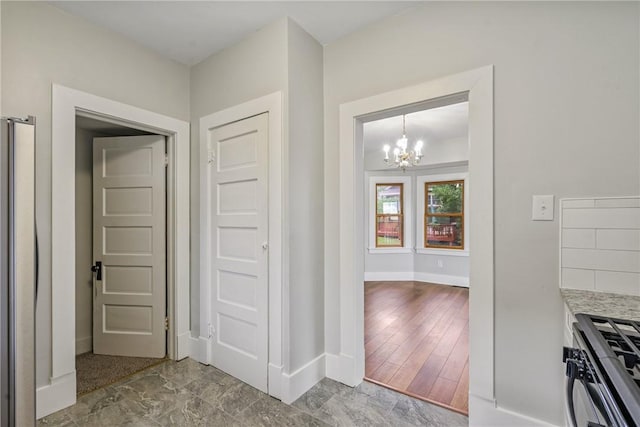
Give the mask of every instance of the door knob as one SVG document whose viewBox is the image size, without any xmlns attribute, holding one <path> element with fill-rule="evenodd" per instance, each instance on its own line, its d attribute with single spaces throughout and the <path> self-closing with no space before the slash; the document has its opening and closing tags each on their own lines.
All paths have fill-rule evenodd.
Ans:
<svg viewBox="0 0 640 427">
<path fill-rule="evenodd" d="M 95 273 L 96 273 L 96 279 L 97 281 L 101 281 L 102 279 L 102 262 L 98 261 L 97 260 L 96 264 L 91 267 L 91 271 Z"/>
<path fill-rule="evenodd" d="M 268 250 L 268 243 L 266 242 L 265 241 L 262 245 L 262 249 L 266 250 L 267 248 Z"/>
</svg>

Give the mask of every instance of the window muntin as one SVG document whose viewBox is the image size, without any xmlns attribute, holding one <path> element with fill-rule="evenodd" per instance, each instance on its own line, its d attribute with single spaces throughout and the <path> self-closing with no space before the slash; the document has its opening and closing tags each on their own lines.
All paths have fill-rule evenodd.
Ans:
<svg viewBox="0 0 640 427">
<path fill-rule="evenodd" d="M 376 247 L 404 247 L 404 225 L 403 202 L 403 183 L 378 183 L 376 186 L 376 218 L 375 225 Z"/>
<path fill-rule="evenodd" d="M 453 181 L 425 182 L 424 243 L 424 248 L 453 249 L 464 249 L 464 180 L 457 180 Z"/>
</svg>

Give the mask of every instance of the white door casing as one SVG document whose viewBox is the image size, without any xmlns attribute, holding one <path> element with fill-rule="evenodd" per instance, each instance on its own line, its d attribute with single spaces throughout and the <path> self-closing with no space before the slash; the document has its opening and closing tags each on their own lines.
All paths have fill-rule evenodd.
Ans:
<svg viewBox="0 0 640 427">
<path fill-rule="evenodd" d="M 338 296 L 325 305 L 325 316 L 337 316 L 339 320 L 339 341 L 331 344 L 334 348 L 327 356 L 327 376 L 352 386 L 359 384 L 364 376 L 364 264 L 364 229 L 354 226 L 363 214 L 363 188 L 362 129 L 363 123 L 378 113 L 447 96 L 468 92 L 469 102 L 469 203 L 474 209 L 469 211 L 470 257 L 470 349 L 469 399 L 471 423 L 475 425 L 495 425 L 492 421 L 486 422 L 481 413 L 485 408 L 487 414 L 501 410 L 495 400 L 494 387 L 494 220 L 493 197 L 493 65 L 472 70 L 361 99 L 340 105 L 339 136 L 339 213 L 336 223 L 325 223 L 325 231 L 336 225 L 342 231 L 339 237 Z M 326 282 L 325 286 L 333 288 L 333 283 Z M 325 196 L 335 198 L 334 193 Z M 331 278 L 332 272 L 328 271 L 327 276 Z"/>
<path fill-rule="evenodd" d="M 94 353 L 114 355 L 144 357 L 164 357 L 166 353 L 166 334 L 165 327 L 166 305 L 166 206 L 165 137 L 157 135 L 128 137 L 93 138 L 93 242 L 94 262 L 102 262 L 100 281 L 94 273 L 94 288 L 93 343 Z"/>
<path fill-rule="evenodd" d="M 268 112 L 207 131 L 209 195 L 210 249 L 209 276 L 211 293 L 211 346 L 209 363 L 264 392 L 268 392 L 268 351 L 269 337 L 268 311 L 269 303 L 268 278 Z"/>
</svg>

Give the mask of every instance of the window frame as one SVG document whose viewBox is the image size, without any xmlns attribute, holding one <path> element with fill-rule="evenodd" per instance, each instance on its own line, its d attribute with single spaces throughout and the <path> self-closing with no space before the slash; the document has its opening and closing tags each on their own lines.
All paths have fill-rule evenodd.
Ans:
<svg viewBox="0 0 640 427">
<path fill-rule="evenodd" d="M 373 172 L 367 174 L 369 181 L 369 186 L 368 199 L 365 200 L 366 208 L 365 212 L 369 221 L 366 227 L 366 232 L 368 235 L 368 247 L 367 249 L 370 254 L 389 254 L 412 253 L 414 250 L 414 228 L 415 226 L 413 218 L 415 208 L 412 176 L 392 174 L 377 173 Z M 403 184 L 402 212 L 403 216 L 402 232 L 403 234 L 403 246 L 388 246 L 376 247 L 377 240 L 376 235 L 377 228 L 376 217 L 377 211 L 376 206 L 377 196 L 376 189 L 378 184 L 385 184 L 389 185 L 389 183 L 398 184 Z"/>
<path fill-rule="evenodd" d="M 405 221 L 404 214 L 405 210 L 404 205 L 404 183 L 400 182 L 388 183 L 382 182 L 375 184 L 375 197 L 374 201 L 375 205 L 375 231 L 376 235 L 375 242 L 375 248 L 379 249 L 394 248 L 400 248 L 404 247 L 404 242 L 405 238 L 404 233 L 404 225 Z M 400 244 L 396 245 L 379 245 L 378 240 L 378 219 L 382 217 L 399 217 L 400 230 L 399 235 Z M 384 186 L 400 186 L 399 205 L 399 213 L 393 214 L 378 213 L 378 209 L 377 205 L 378 199 L 378 188 Z"/>
<path fill-rule="evenodd" d="M 415 237 L 416 241 L 415 252 L 419 254 L 447 256 L 457 256 L 468 257 L 470 245 L 469 220 L 469 199 L 468 166 L 464 165 L 465 170 L 446 173 L 430 173 L 426 171 L 416 176 L 416 213 L 417 219 L 415 222 Z M 432 182 L 457 181 L 463 180 L 465 189 L 463 197 L 464 211 L 465 213 L 463 227 L 464 238 L 463 242 L 464 248 L 453 250 L 441 247 L 424 247 L 424 241 L 426 233 L 424 216 L 425 204 L 427 197 L 425 194 L 425 182 Z"/>
<path fill-rule="evenodd" d="M 465 179 L 454 179 L 450 180 L 444 180 L 426 181 L 423 183 L 424 187 L 424 205 L 422 214 L 423 228 L 423 243 L 422 248 L 427 249 L 452 250 L 464 250 L 465 246 L 465 235 L 466 231 L 465 214 L 465 190 L 466 184 Z M 454 217 L 461 218 L 462 232 L 460 245 L 453 246 L 429 245 L 427 236 L 428 230 L 429 218 L 437 218 L 440 217 Z M 461 212 L 432 213 L 428 211 L 429 203 L 428 199 L 429 197 L 429 186 L 449 184 L 458 184 L 459 182 L 462 186 Z"/>
</svg>

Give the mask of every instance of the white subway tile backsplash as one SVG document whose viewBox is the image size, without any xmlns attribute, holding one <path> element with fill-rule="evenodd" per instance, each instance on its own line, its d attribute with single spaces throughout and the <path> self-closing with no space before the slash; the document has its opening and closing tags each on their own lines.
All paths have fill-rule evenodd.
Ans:
<svg viewBox="0 0 640 427">
<path fill-rule="evenodd" d="M 640 273 L 613 272 L 609 271 L 595 271 L 595 289 L 599 291 L 633 295 L 640 295 Z"/>
<path fill-rule="evenodd" d="M 640 251 L 640 230 L 596 230 L 597 242 L 597 248 L 602 249 L 627 250 L 636 251 Z"/>
<path fill-rule="evenodd" d="M 610 229 L 640 229 L 640 208 L 596 208 L 592 209 L 584 208 L 579 208 L 575 209 L 564 209 L 562 218 L 563 222 L 563 228 L 587 228 Z"/>
<path fill-rule="evenodd" d="M 599 208 L 608 207 L 618 208 L 629 207 L 640 207 L 640 198 L 610 198 L 606 199 L 595 199 L 595 207 Z"/>
<path fill-rule="evenodd" d="M 562 247 L 567 248 L 596 248 L 596 230 L 592 229 L 562 229 Z"/>
<path fill-rule="evenodd" d="M 595 207 L 595 200 L 593 199 L 573 199 L 571 200 L 562 200 L 562 208 L 591 208 Z"/>
<path fill-rule="evenodd" d="M 640 252 L 636 251 L 603 250 L 597 249 L 584 249 L 562 248 L 562 267 L 582 269 L 601 270 L 640 273 Z"/>
<path fill-rule="evenodd" d="M 566 268 L 562 268 L 561 281 L 561 287 L 565 288 L 587 290 L 595 290 L 595 271 L 591 270 L 587 270 Z"/>
<path fill-rule="evenodd" d="M 633 295 L 640 295 L 640 197 L 622 197 L 618 198 L 600 198 L 561 200 L 561 216 L 562 220 L 561 239 L 561 287 Z"/>
</svg>

